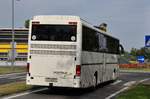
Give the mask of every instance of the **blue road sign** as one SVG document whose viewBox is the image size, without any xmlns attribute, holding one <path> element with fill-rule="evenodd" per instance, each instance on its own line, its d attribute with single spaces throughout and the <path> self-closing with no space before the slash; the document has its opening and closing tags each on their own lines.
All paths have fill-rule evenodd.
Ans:
<svg viewBox="0 0 150 99">
<path fill-rule="evenodd" d="M 150 47 L 150 35 L 146 35 L 145 38 L 145 47 Z"/>
<path fill-rule="evenodd" d="M 144 63 L 145 58 L 143 57 L 145 56 L 137 56 L 137 61 L 140 63 Z"/>
</svg>

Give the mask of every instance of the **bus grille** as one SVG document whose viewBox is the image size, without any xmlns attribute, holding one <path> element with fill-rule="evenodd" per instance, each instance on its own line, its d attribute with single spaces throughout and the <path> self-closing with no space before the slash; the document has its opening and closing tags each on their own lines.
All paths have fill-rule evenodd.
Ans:
<svg viewBox="0 0 150 99">
<path fill-rule="evenodd" d="M 33 54 L 47 55 L 68 55 L 75 56 L 76 55 L 75 51 L 57 51 L 43 50 L 31 50 L 30 53 Z"/>
<path fill-rule="evenodd" d="M 76 49 L 76 45 L 64 45 L 50 44 L 31 44 L 31 48 L 35 48 L 46 49 Z"/>
</svg>

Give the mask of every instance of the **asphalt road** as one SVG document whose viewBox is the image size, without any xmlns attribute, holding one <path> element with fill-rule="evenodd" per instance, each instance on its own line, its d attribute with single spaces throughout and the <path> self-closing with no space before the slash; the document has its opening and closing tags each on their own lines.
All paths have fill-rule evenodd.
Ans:
<svg viewBox="0 0 150 99">
<path fill-rule="evenodd" d="M 112 96 L 114 96 L 128 87 L 137 82 L 143 81 L 150 78 L 150 73 L 131 73 L 123 72 L 125 73 L 121 73 L 119 79 L 116 81 L 112 83 L 106 84 L 101 84 L 98 88 L 94 90 L 88 89 L 66 89 L 62 88 L 52 89 L 48 89 L 43 87 L 38 90 L 31 91 L 27 91 L 27 92 L 11 96 L 3 98 L 1 99 L 110 99 L 115 98 Z"/>
<path fill-rule="evenodd" d="M 8 74 L 0 75 L 0 85 L 3 84 L 5 84 L 18 81 L 25 81 L 26 75 L 26 73 L 14 73 L 12 74 Z"/>
</svg>

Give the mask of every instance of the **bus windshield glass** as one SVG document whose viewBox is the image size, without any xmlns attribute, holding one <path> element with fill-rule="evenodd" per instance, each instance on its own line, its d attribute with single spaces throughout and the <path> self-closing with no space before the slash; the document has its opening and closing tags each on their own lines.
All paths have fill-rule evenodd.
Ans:
<svg viewBox="0 0 150 99">
<path fill-rule="evenodd" d="M 35 24 L 37 25 L 32 25 L 32 29 L 31 33 L 32 31 L 31 36 L 31 40 L 36 41 L 66 41 L 75 42 L 76 40 L 77 29 L 77 25 L 47 25 Z"/>
</svg>

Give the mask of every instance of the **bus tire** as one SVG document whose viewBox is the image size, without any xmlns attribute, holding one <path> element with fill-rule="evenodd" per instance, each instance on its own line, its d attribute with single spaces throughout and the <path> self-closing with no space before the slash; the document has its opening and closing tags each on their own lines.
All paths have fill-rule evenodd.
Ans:
<svg viewBox="0 0 150 99">
<path fill-rule="evenodd" d="M 94 75 L 93 80 L 93 87 L 96 88 L 97 84 L 97 71 Z"/>
<path fill-rule="evenodd" d="M 112 76 L 112 80 L 114 80 L 115 82 L 116 78 L 116 69 L 114 69 Z"/>
</svg>

